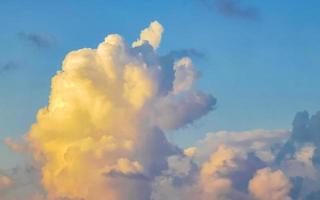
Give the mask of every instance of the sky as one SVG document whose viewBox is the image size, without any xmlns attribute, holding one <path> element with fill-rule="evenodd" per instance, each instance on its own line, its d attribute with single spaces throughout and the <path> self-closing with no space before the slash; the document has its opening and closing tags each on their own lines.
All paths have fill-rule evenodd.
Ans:
<svg viewBox="0 0 320 200">
<path fill-rule="evenodd" d="M 185 55 L 190 56 L 198 73 L 198 78 L 193 87 L 215 98 L 216 102 L 209 105 L 208 112 L 199 111 L 199 116 L 174 128 L 168 128 L 164 125 L 169 141 L 183 148 L 194 146 L 195 142 L 208 137 L 208 133 L 221 131 L 242 133 L 249 130 L 291 131 L 294 117 L 297 112 L 304 111 L 315 113 L 320 109 L 320 94 L 319 89 L 320 60 L 318 54 L 320 50 L 320 26 L 319 1 L 313 0 L 307 1 L 271 0 L 267 1 L 231 0 L 175 0 L 151 1 L 139 0 L 135 1 L 71 0 L 44 1 L 36 0 L 23 1 L 13 0 L 0 0 L 1 25 L 0 40 L 0 140 L 10 138 L 17 140 L 30 131 L 30 126 L 36 122 L 36 115 L 39 109 L 48 105 L 52 79 L 61 69 L 63 61 L 69 52 L 84 48 L 95 48 L 107 35 L 115 33 L 121 35 L 129 45 L 139 38 L 139 33 L 153 21 L 158 21 L 164 28 L 160 45 L 157 49 L 159 57 L 169 55 Z M 12 152 L 4 143 L 0 148 L 0 169 L 8 169 L 29 158 Z M 262 173 L 272 173 L 266 170 Z"/>
</svg>

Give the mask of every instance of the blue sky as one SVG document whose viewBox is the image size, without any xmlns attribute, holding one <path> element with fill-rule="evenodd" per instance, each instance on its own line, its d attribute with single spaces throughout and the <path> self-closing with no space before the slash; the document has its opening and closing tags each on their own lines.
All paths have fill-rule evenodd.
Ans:
<svg viewBox="0 0 320 200">
<path fill-rule="evenodd" d="M 291 127 L 292 118 L 297 111 L 306 110 L 313 112 L 320 110 L 320 92 L 318 88 L 320 84 L 320 60 L 318 55 L 320 51 L 320 26 L 319 1 L 315 0 L 305 1 L 279 0 L 259 1 L 241 1 L 241 5 L 253 7 L 258 15 L 255 19 L 238 16 L 229 16 L 210 7 L 204 2 L 211 2 L 204 0 L 188 0 L 139 1 L 67 0 L 48 1 L 32 0 L 27 1 L 9 0 L 0 0 L 1 25 L 0 38 L 0 66 L 2 70 L 0 76 L 0 139 L 8 137 L 17 137 L 25 133 L 34 121 L 37 110 L 47 104 L 51 77 L 59 70 L 65 54 L 70 51 L 85 47 L 95 47 L 109 33 L 119 33 L 130 42 L 138 38 L 139 32 L 153 20 L 157 20 L 166 28 L 159 51 L 162 55 L 174 50 L 194 49 L 206 55 L 195 60 L 197 66 L 202 75 L 199 81 L 198 87 L 212 94 L 219 100 L 215 110 L 192 126 L 178 131 L 168 136 L 182 146 L 186 146 L 203 137 L 207 132 L 221 130 L 276 129 L 287 129 Z M 40 46 L 20 34 L 30 35 L 41 35 L 52 40 L 48 46 Z M 6 147 L 0 145 L 0 159 L 11 157 Z M 14 67 L 5 68 L 9 64 Z"/>
</svg>

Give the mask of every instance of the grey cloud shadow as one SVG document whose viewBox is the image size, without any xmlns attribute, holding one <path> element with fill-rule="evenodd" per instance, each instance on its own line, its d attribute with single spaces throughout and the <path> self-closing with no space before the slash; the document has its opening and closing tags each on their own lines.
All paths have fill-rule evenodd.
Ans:
<svg viewBox="0 0 320 200">
<path fill-rule="evenodd" d="M 108 177 L 117 178 L 119 177 L 122 178 L 137 180 L 148 181 L 151 179 L 145 175 L 141 173 L 128 173 L 126 174 L 115 170 L 111 170 L 110 172 L 104 174 Z"/>
<path fill-rule="evenodd" d="M 262 18 L 259 9 L 253 6 L 247 5 L 243 5 L 241 1 L 242 0 L 196 0 L 198 1 L 205 7 L 209 10 L 215 12 L 217 12 L 222 15 L 227 17 L 239 19 L 243 19 L 252 21 L 256 21 Z"/>
<path fill-rule="evenodd" d="M 39 33 L 33 33 L 23 32 L 19 32 L 17 35 L 20 39 L 26 42 L 27 42 L 32 45 L 39 48 L 50 48 L 56 45 L 56 40 L 52 35 Z"/>
<path fill-rule="evenodd" d="M 19 68 L 19 64 L 17 62 L 13 61 L 8 61 L 10 62 L 7 62 L 2 65 L 0 65 L 0 75 L 3 75 L 11 71 L 13 71 Z"/>
</svg>

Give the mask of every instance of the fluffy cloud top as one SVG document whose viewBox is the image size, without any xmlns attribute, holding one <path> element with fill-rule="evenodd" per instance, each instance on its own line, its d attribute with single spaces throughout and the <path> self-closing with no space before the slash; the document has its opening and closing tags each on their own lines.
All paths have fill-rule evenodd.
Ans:
<svg viewBox="0 0 320 200">
<path fill-rule="evenodd" d="M 10 185 L 11 187 L 13 183 L 11 179 L 11 178 L 5 175 L 1 175 L 0 173 L 0 190 L 6 189 L 10 187 Z"/>
<path fill-rule="evenodd" d="M 157 49 L 160 43 L 163 30 L 163 28 L 161 24 L 159 22 L 155 21 L 151 23 L 149 27 L 143 30 L 140 35 L 140 38 L 132 44 L 133 47 L 137 47 L 143 45 L 144 42 L 148 42 L 154 49 Z"/>
<path fill-rule="evenodd" d="M 266 162 L 272 162 L 275 158 L 275 153 L 274 151 L 278 148 L 271 148 L 273 147 L 282 146 L 286 141 L 290 135 L 290 131 L 282 130 L 270 131 L 258 129 L 256 130 L 246 131 L 242 132 L 238 132 L 220 131 L 216 132 L 208 133 L 206 137 L 197 144 L 198 148 L 201 147 L 201 151 L 197 151 L 197 158 L 201 160 L 205 160 L 210 153 L 216 151 L 218 147 L 222 144 L 226 145 L 231 146 L 245 152 L 253 152 L 261 159 Z"/>
<path fill-rule="evenodd" d="M 298 114 L 293 122 L 293 131 L 282 131 L 253 130 L 241 132 L 223 131 L 208 133 L 206 137 L 191 147 L 183 150 L 168 141 L 164 132 L 184 127 L 210 112 L 216 104 L 216 99 L 212 96 L 196 89 L 195 84 L 199 76 L 191 58 L 180 55 L 187 53 L 171 53 L 165 56 L 159 56 L 156 50 L 160 43 L 163 27 L 157 22 L 152 22 L 149 27 L 142 31 L 139 39 L 130 45 L 120 36 L 116 34 L 109 35 L 95 49 L 87 48 L 70 52 L 64 59 L 61 70 L 52 79 L 51 91 L 48 105 L 38 111 L 36 123 L 32 125 L 26 137 L 28 144 L 20 146 L 9 139 L 5 140 L 6 144 L 17 152 L 26 151 L 31 153 L 33 157 L 30 167 L 14 169 L 6 175 L 0 175 L 0 198 L 6 200 L 129 200 L 165 200 L 169 199 L 184 200 L 234 200 L 267 200 L 308 199 L 317 198 L 320 189 L 319 161 L 319 151 L 320 113 L 311 117 L 305 112 Z"/>
<path fill-rule="evenodd" d="M 183 58 L 173 62 L 168 66 L 162 66 L 160 59 L 155 50 L 159 45 L 163 28 L 157 21 L 151 23 L 149 27 L 142 31 L 139 39 L 130 47 L 121 36 L 115 34 L 107 36 L 103 42 L 95 49 L 86 48 L 71 52 L 67 55 L 63 62 L 62 70 L 53 77 L 49 105 L 38 112 L 37 121 L 27 134 L 32 147 L 34 157 L 41 166 L 42 176 L 42 183 L 48 195 L 48 199 L 64 198 L 75 199 L 107 199 L 111 200 L 128 199 L 148 199 L 151 193 L 151 180 L 167 168 L 167 157 L 173 154 L 182 154 L 181 150 L 168 142 L 162 132 L 182 127 L 192 122 L 210 111 L 215 104 L 215 100 L 212 96 L 196 90 L 192 87 L 197 78 L 197 73 L 190 58 Z M 168 75 L 166 67 L 172 67 L 172 87 L 164 89 L 162 80 Z"/>
<path fill-rule="evenodd" d="M 269 168 L 263 168 L 265 169 L 258 170 L 257 173 L 254 178 L 250 181 L 249 185 L 249 189 L 250 193 L 252 193 L 255 198 L 262 200 L 292 200 L 289 196 L 290 188 L 291 190 L 291 185 L 288 179 L 281 170 L 273 171 Z"/>
</svg>

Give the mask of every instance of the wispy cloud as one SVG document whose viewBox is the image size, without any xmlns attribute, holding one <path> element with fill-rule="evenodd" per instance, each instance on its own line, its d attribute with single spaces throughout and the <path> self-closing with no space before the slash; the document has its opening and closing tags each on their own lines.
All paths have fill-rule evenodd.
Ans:
<svg viewBox="0 0 320 200">
<path fill-rule="evenodd" d="M 175 59 L 178 59 L 184 57 L 199 58 L 203 58 L 205 57 L 205 53 L 196 49 L 192 48 L 187 48 L 189 49 L 183 49 L 170 51 L 169 53 L 164 56 L 165 57 L 171 57 Z"/>
<path fill-rule="evenodd" d="M 260 18 L 260 14 L 259 9 L 253 6 L 245 5 L 240 1 L 242 0 L 199 0 L 202 4 L 210 10 L 212 10 L 221 14 L 228 17 L 244 19 L 251 20 L 256 20 Z"/>
<path fill-rule="evenodd" d="M 49 48 L 55 45 L 56 44 L 56 40 L 52 35 L 39 33 L 33 33 L 23 32 L 19 32 L 18 35 L 19 38 L 37 47 L 42 48 Z"/>
<path fill-rule="evenodd" d="M 12 61 L 10 61 L 2 65 L 0 65 L 0 75 L 4 74 L 10 71 L 17 69 L 19 66 L 16 62 Z"/>
<path fill-rule="evenodd" d="M 18 199 L 62 199 L 66 200 L 85 199 L 103 200 L 107 199 L 128 200 L 156 200 L 179 199 L 189 200 L 228 199 L 250 200 L 254 199 L 265 200 L 318 199 L 320 192 L 320 111 L 311 116 L 306 112 L 299 112 L 296 116 L 291 130 L 251 130 L 239 132 L 227 131 L 212 132 L 189 148 L 183 149 L 170 142 L 165 134 L 187 126 L 210 112 L 216 104 L 216 98 L 194 87 L 197 80 L 197 71 L 191 59 L 184 56 L 196 54 L 192 51 L 176 51 L 160 57 L 156 50 L 160 43 L 163 29 L 160 23 L 152 22 L 150 26 L 142 31 L 141 37 L 130 47 L 120 35 L 108 35 L 96 49 L 88 48 L 70 52 L 63 62 L 62 71 L 54 76 L 48 106 L 38 111 L 37 120 L 26 135 L 28 151 L 23 147 L 9 139 L 4 142 L 16 152 L 28 152 L 33 166 L 25 168 L 18 168 L 4 172 L 0 171 L 0 192 L 1 200 Z M 33 198 L 29 197 L 34 192 Z"/>
<path fill-rule="evenodd" d="M 123 178 L 137 180 L 148 181 L 151 179 L 145 175 L 141 173 L 127 173 L 127 174 L 117 171 L 114 170 L 110 171 L 111 172 L 105 174 L 106 176 L 116 178 Z"/>
</svg>

